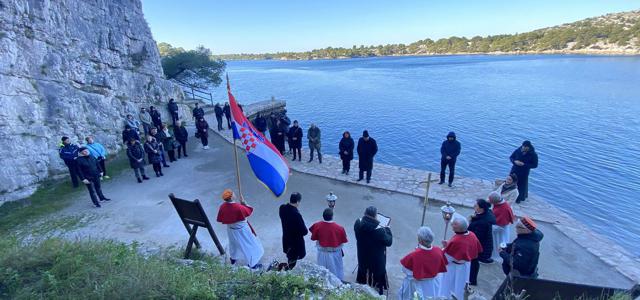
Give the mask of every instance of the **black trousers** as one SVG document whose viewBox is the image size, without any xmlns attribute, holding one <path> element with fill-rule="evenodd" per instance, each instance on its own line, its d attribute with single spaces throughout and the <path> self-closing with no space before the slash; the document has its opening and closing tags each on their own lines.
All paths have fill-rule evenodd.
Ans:
<svg viewBox="0 0 640 300">
<path fill-rule="evenodd" d="M 479 260 L 477 259 L 475 259 L 471 261 L 470 273 L 469 284 L 472 285 L 477 286 L 477 281 L 480 265 Z"/>
<path fill-rule="evenodd" d="M 101 169 L 102 169 L 103 175 L 105 176 L 107 175 L 105 161 L 107 161 L 103 158 L 105 157 L 101 157 L 97 159 Z"/>
<path fill-rule="evenodd" d="M 296 160 L 296 154 L 297 154 L 299 159 L 301 160 L 302 157 L 301 152 L 301 148 L 291 148 L 293 152 L 293 160 Z"/>
<path fill-rule="evenodd" d="M 176 124 L 179 118 L 177 113 L 171 113 L 172 121 L 174 129 L 176 126 Z"/>
<path fill-rule="evenodd" d="M 77 173 L 77 164 L 75 160 L 73 161 L 65 161 L 65 164 L 68 168 L 72 182 L 73 187 L 78 187 L 79 185 L 79 179 Z"/>
<path fill-rule="evenodd" d="M 168 150 L 167 152 L 169 157 L 169 161 L 172 162 L 176 161 L 175 156 L 175 150 Z"/>
<path fill-rule="evenodd" d="M 208 146 L 208 136 L 206 135 L 201 135 L 200 140 L 201 138 L 201 142 L 203 146 Z"/>
<path fill-rule="evenodd" d="M 445 180 L 445 172 L 448 165 L 449 169 L 449 174 L 448 183 L 450 184 L 452 183 L 454 179 L 455 169 L 456 160 L 452 159 L 450 160 L 442 159 L 441 161 L 440 182 L 444 182 Z"/>
<path fill-rule="evenodd" d="M 528 176 L 529 175 L 520 177 L 519 173 L 518 176 L 517 187 L 519 194 L 517 200 L 518 202 L 526 200 L 528 197 Z"/>
<path fill-rule="evenodd" d="M 178 149 L 178 158 L 182 157 L 181 156 L 181 152 L 185 157 L 187 156 L 186 149 L 186 141 L 179 141 L 180 145 L 181 145 Z"/>
<path fill-rule="evenodd" d="M 85 178 L 90 182 L 89 184 L 85 184 L 89 192 L 92 201 L 96 206 L 99 205 L 99 200 L 104 199 L 106 199 L 101 189 L 100 181 L 99 177 L 95 177 L 97 178 Z"/>
<path fill-rule="evenodd" d="M 371 177 L 372 169 L 365 170 L 365 169 L 360 168 L 359 171 L 359 178 L 360 180 L 363 179 L 364 172 L 366 172 L 366 180 L 369 181 L 370 181 Z"/>
<path fill-rule="evenodd" d="M 229 129 L 231 129 L 231 125 L 230 116 L 225 116 L 227 122 L 228 128 Z"/>
<path fill-rule="evenodd" d="M 344 171 L 348 172 L 350 169 L 350 160 L 344 159 L 342 161 L 343 171 Z"/>
<path fill-rule="evenodd" d="M 216 116 L 217 126 L 218 131 L 219 131 L 223 130 L 222 121 L 222 116 Z"/>
<path fill-rule="evenodd" d="M 157 162 L 159 163 L 153 163 L 152 166 L 153 164 L 153 169 L 157 176 L 158 175 L 162 173 L 162 168 L 161 163 Z"/>
</svg>

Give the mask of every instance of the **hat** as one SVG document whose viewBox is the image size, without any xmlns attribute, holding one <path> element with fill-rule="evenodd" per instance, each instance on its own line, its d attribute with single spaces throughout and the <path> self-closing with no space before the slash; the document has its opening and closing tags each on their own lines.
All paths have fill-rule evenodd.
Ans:
<svg viewBox="0 0 640 300">
<path fill-rule="evenodd" d="M 531 147 L 532 147 L 532 143 L 528 140 L 525 140 L 522 144 L 522 146 Z"/>
<path fill-rule="evenodd" d="M 361 136 L 365 137 L 369 137 L 369 135 L 368 130 L 364 130 L 363 133 L 363 135 Z"/>
<path fill-rule="evenodd" d="M 222 199 L 226 201 L 231 200 L 233 195 L 233 191 L 229 189 L 225 189 L 222 194 Z"/>
<path fill-rule="evenodd" d="M 526 228 L 532 231 L 533 231 L 537 228 L 537 224 L 529 217 L 527 216 L 525 216 L 521 218 L 520 221 Z"/>
<path fill-rule="evenodd" d="M 447 138 L 451 137 L 456 138 L 456 136 L 455 132 L 452 131 L 447 134 Z"/>
<path fill-rule="evenodd" d="M 79 146 L 78 152 L 81 152 L 88 149 L 87 147 L 81 146 L 80 148 Z"/>
</svg>

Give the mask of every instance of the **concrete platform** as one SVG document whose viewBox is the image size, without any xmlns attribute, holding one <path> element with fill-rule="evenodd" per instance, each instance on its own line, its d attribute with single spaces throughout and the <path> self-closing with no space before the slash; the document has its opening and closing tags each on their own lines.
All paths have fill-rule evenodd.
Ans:
<svg viewBox="0 0 640 300">
<path fill-rule="evenodd" d="M 93 208 L 88 196 L 84 194 L 73 201 L 74 205 L 60 214 L 85 216 L 88 221 L 84 226 L 62 234 L 69 238 L 103 238 L 129 242 L 137 241 L 152 252 L 154 248 L 174 246 L 185 247 L 188 237 L 167 196 L 171 192 L 184 199 L 200 199 L 222 243 L 227 244 L 226 228 L 215 222 L 218 207 L 221 203 L 220 194 L 224 188 L 236 189 L 232 146 L 219 136 L 213 135 L 209 138 L 211 149 L 205 151 L 196 145 L 196 140 L 192 138 L 189 143 L 189 158 L 182 159 L 163 170 L 165 177 L 154 178 L 141 184 L 136 182 L 132 170 L 127 170 L 104 183 L 103 188 L 106 195 L 113 199 L 100 209 Z M 320 219 L 322 211 L 326 206 L 325 195 L 331 190 L 339 196 L 335 212 L 335 221 L 345 227 L 349 240 L 345 250 L 345 279 L 350 281 L 356 280 L 352 272 L 357 264 L 355 239 L 353 231 L 353 222 L 361 216 L 367 206 L 374 205 L 381 212 L 392 218 L 391 226 L 394 236 L 393 244 L 388 250 L 387 265 L 391 285 L 390 295 L 395 294 L 403 279 L 399 260 L 416 246 L 416 231 L 420 224 L 422 209 L 420 198 L 406 194 L 379 189 L 297 172 L 292 173 L 285 198 L 277 199 L 255 179 L 243 154 L 239 152 L 241 165 L 243 190 L 246 200 L 256 208 L 250 220 L 265 248 L 264 264 L 274 259 L 285 260 L 281 245 L 281 230 L 277 207 L 287 200 L 291 192 L 302 192 L 303 198 L 300 210 L 308 226 Z M 541 221 L 541 229 L 545 235 L 541 248 L 540 270 L 541 278 L 624 288 L 629 288 L 634 283 L 613 267 L 603 261 L 569 238 L 555 226 Z M 504 277 L 498 264 L 481 266 L 479 288 L 482 295 L 491 295 Z M 437 241 L 442 239 L 444 226 L 439 210 L 440 202 L 430 207 L 427 214 L 427 223 L 435 231 Z M 210 238 L 203 231 L 198 234 L 205 250 L 217 254 Z M 307 260 L 315 262 L 316 252 L 313 243 L 306 237 Z M 458 211 L 465 215 L 471 214 L 471 209 L 457 206 Z M 154 173 L 147 167 L 148 174 Z"/>
</svg>

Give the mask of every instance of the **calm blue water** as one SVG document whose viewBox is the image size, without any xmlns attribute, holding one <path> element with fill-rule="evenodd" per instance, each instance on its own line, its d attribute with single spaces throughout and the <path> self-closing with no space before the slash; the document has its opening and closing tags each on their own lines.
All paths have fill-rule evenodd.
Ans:
<svg viewBox="0 0 640 300">
<path fill-rule="evenodd" d="M 365 128 L 377 140 L 380 150 L 376 158 L 378 162 L 429 170 L 439 170 L 439 146 L 448 131 L 455 130 L 462 145 L 462 153 L 458 160 L 457 171 L 459 175 L 491 179 L 504 177 L 510 169 L 509 155 L 525 138 L 532 141 L 539 155 L 539 168 L 532 171 L 530 189 L 599 232 L 609 236 L 635 254 L 640 255 L 640 102 L 640 57 L 542 56 L 442 56 L 436 57 L 370 58 L 363 59 L 308 61 L 232 61 L 227 64 L 234 93 L 241 103 L 249 103 L 274 97 L 286 100 L 290 118 L 299 120 L 305 131 L 312 120 L 322 128 L 324 153 L 337 153 L 337 145 L 343 131 L 348 129 L 357 138 Z M 226 96 L 223 88 L 218 88 L 215 96 L 223 102 Z"/>
</svg>

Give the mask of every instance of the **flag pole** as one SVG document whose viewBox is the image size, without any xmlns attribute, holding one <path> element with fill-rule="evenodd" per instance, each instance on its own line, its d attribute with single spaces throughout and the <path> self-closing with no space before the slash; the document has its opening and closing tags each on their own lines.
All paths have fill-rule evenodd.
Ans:
<svg viewBox="0 0 640 300">
<path fill-rule="evenodd" d="M 237 141 L 233 132 L 233 128 L 232 127 L 232 132 L 233 146 L 235 162 L 236 170 L 236 176 L 238 191 L 241 200 L 244 201 L 241 184 L 240 175 L 239 163 L 237 151 Z M 226 80 L 228 93 L 230 93 L 230 85 L 229 80 L 228 73 L 226 73 Z"/>
</svg>

